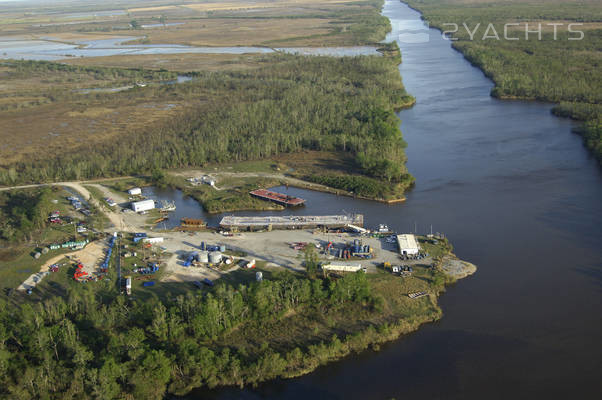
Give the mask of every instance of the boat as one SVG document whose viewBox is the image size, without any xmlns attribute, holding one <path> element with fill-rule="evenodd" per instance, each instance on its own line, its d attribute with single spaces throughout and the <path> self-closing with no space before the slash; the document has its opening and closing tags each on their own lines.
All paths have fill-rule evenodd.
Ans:
<svg viewBox="0 0 602 400">
<path fill-rule="evenodd" d="M 386 224 L 379 224 L 379 226 L 377 230 L 376 229 L 376 233 L 383 234 L 388 234 L 392 233 L 392 232 Z"/>
<path fill-rule="evenodd" d="M 174 211 L 176 210 L 176 206 L 174 201 L 170 202 L 165 200 L 162 200 L 160 203 L 160 208 L 159 206 L 160 211 L 165 211 L 169 212 Z"/>
</svg>

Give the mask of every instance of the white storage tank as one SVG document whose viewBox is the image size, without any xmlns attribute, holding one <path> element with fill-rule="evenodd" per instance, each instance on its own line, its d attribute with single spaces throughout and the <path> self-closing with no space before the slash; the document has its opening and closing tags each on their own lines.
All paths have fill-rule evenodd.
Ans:
<svg viewBox="0 0 602 400">
<path fill-rule="evenodd" d="M 130 203 L 132 208 L 134 212 L 139 212 L 151 210 L 155 208 L 155 204 L 154 200 L 150 199 L 146 199 L 148 200 L 144 200 Z"/>
<path fill-rule="evenodd" d="M 131 195 L 142 195 L 141 188 L 135 187 L 137 188 L 132 188 L 128 190 L 128 194 Z"/>
<path fill-rule="evenodd" d="M 209 253 L 209 262 L 213 264 L 217 264 L 221 262 L 222 258 L 222 253 L 218 251 L 214 251 Z"/>
<path fill-rule="evenodd" d="M 263 275 L 261 271 L 257 271 L 256 274 L 256 281 L 258 281 L 258 282 L 262 281 L 263 277 Z"/>
<path fill-rule="evenodd" d="M 209 261 L 209 252 L 205 251 L 201 251 L 197 254 L 199 254 L 199 262 L 204 263 L 208 263 Z"/>
</svg>

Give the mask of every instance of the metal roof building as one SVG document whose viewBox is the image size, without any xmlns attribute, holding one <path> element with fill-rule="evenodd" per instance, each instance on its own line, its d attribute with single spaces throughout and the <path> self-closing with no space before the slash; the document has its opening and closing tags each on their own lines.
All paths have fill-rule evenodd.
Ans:
<svg viewBox="0 0 602 400">
<path fill-rule="evenodd" d="M 397 236 L 397 242 L 400 254 L 405 255 L 415 255 L 419 253 L 420 248 L 416 239 L 415 235 L 411 234 L 401 234 Z"/>
</svg>

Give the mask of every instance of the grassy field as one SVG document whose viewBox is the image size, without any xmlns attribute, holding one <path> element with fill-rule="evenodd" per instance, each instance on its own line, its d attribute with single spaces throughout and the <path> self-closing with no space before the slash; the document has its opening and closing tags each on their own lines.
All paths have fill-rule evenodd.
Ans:
<svg viewBox="0 0 602 400">
<path fill-rule="evenodd" d="M 132 96 L 115 97 L 112 93 L 93 92 L 85 93 L 82 89 L 121 87 L 143 81 L 151 84 L 175 78 L 174 72 L 90 67 L 72 67 L 51 63 L 0 61 L 0 74 L 2 81 L 0 88 L 0 118 L 1 122 L 0 166 L 7 166 L 26 157 L 55 157 L 66 149 L 88 144 L 100 143 L 123 134 L 128 130 L 142 128 L 149 123 L 158 122 L 173 115 L 183 103 L 141 94 L 135 89 L 130 89 Z"/>
<path fill-rule="evenodd" d="M 54 188 L 50 193 L 50 210 L 59 211 L 63 219 L 71 217 L 75 223 L 52 224 L 45 221 L 40 225 L 23 224 L 19 227 L 12 225 L 8 231 L 6 215 L 14 214 L 14 205 L 10 201 L 12 192 L 0 192 L 0 229 L 4 236 L 0 236 L 0 290 L 4 291 L 15 288 L 25 280 L 31 274 L 39 271 L 40 266 L 53 257 L 72 250 L 67 249 L 61 250 L 51 250 L 37 259 L 32 256 L 37 252 L 41 252 L 42 248 L 54 243 L 63 243 L 70 240 L 81 240 L 86 237 L 94 236 L 88 233 L 84 235 L 76 233 L 75 222 L 82 221 L 91 222 L 91 218 L 86 218 L 81 214 L 75 211 L 66 198 L 72 194 L 60 188 Z M 39 193 L 40 189 L 19 190 L 21 196 L 34 196 Z M 9 232 L 14 234 L 10 239 L 5 237 Z M 46 221 L 46 215 L 42 218 Z"/>
<path fill-rule="evenodd" d="M 54 39 L 67 41 L 101 35 L 126 36 L 137 36 L 139 41 L 149 44 L 163 43 L 211 46 L 265 45 L 272 46 L 286 45 L 299 46 L 350 45 L 379 41 L 382 34 L 376 24 L 382 21 L 375 6 L 379 1 L 371 0 L 359 2 L 354 0 L 275 0 L 214 2 L 184 3 L 165 0 L 148 7 L 147 2 L 133 1 L 113 4 L 113 12 L 103 13 L 102 6 L 97 5 L 97 10 L 89 4 L 84 8 L 76 3 L 65 3 L 61 8 L 50 6 L 31 14 L 27 8 L 15 6 L 7 8 L 0 13 L 0 34 L 9 35 L 30 34 L 39 37 L 51 34 Z"/>
<path fill-rule="evenodd" d="M 602 71 L 600 67 L 602 39 L 602 7 L 597 0 L 569 1 L 545 0 L 408 0 L 404 2 L 421 11 L 432 26 L 448 30 L 452 28 L 445 23 L 455 23 L 459 25 L 458 32 L 452 35 L 456 40 L 452 45 L 464 54 L 467 59 L 482 69 L 496 83 L 491 95 L 502 98 L 538 100 L 558 103 L 554 113 L 584 122 L 578 132 L 582 134 L 586 145 L 602 163 Z M 530 30 L 537 30 L 538 24 L 542 24 L 541 41 L 537 33 L 531 33 L 526 39 L 525 28 L 528 24 Z M 489 23 L 493 26 L 488 33 L 493 36 L 494 28 L 501 40 L 485 37 Z M 515 23 L 509 28 L 507 37 L 519 40 L 504 40 L 504 27 L 505 23 Z M 570 28 L 574 31 L 582 31 L 583 40 L 570 40 L 580 38 L 581 34 L 568 32 L 570 23 L 577 24 Z M 463 26 L 464 22 L 471 31 L 476 30 L 473 38 Z M 552 23 L 560 24 L 555 35 Z"/>
</svg>

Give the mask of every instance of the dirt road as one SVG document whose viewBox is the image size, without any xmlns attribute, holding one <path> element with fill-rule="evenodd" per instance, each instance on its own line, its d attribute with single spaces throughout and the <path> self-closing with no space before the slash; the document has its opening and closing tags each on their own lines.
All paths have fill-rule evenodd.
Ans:
<svg viewBox="0 0 602 400">
<path fill-rule="evenodd" d="M 39 272 L 31 275 L 22 284 L 17 287 L 17 290 L 22 291 L 35 287 L 36 284 L 41 282 L 42 280 L 48 273 L 50 266 L 57 263 L 67 257 L 77 260 L 84 266 L 84 271 L 90 274 L 94 271 L 98 261 L 103 255 L 103 247 L 105 243 L 103 240 L 98 242 L 89 243 L 85 248 L 72 252 L 58 255 L 50 259 L 42 265 Z"/>
</svg>

